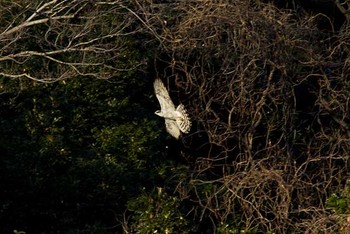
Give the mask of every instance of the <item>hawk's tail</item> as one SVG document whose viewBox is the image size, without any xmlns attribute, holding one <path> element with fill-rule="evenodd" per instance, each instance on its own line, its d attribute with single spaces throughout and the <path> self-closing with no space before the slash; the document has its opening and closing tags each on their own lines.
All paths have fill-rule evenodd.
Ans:
<svg viewBox="0 0 350 234">
<path fill-rule="evenodd" d="M 178 120 L 176 121 L 182 133 L 188 133 L 190 130 L 191 126 L 191 122 L 186 110 L 183 104 L 181 104 L 175 109 L 182 114 L 183 118 L 182 120 Z"/>
</svg>

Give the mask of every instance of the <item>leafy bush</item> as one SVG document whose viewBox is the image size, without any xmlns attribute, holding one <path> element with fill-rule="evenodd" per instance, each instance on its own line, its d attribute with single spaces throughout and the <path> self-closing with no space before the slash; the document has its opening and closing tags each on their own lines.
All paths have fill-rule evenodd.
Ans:
<svg viewBox="0 0 350 234">
<path fill-rule="evenodd" d="M 180 210 L 180 201 L 178 197 L 168 195 L 162 188 L 158 187 L 156 192 L 148 193 L 143 193 L 136 198 L 128 202 L 128 209 L 133 212 L 130 230 L 127 230 L 128 232 L 144 234 L 157 233 L 189 233 L 189 229 L 188 224 L 186 220 Z"/>
<path fill-rule="evenodd" d="M 328 198 L 326 203 L 327 207 L 327 208 L 332 210 L 338 214 L 350 214 L 350 181 L 347 181 L 347 182 L 344 188 L 341 192 L 337 193 L 332 193 L 329 198 Z"/>
</svg>

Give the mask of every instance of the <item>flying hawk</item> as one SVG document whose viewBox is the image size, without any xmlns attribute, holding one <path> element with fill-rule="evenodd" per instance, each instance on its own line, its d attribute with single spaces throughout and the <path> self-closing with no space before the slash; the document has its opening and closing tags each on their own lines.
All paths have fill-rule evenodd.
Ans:
<svg viewBox="0 0 350 234">
<path fill-rule="evenodd" d="M 183 104 L 180 104 L 176 109 L 170 97 L 168 92 L 163 83 L 159 78 L 154 81 L 154 88 L 156 96 L 161 106 L 161 110 L 158 110 L 154 113 L 157 115 L 164 118 L 167 132 L 175 138 L 179 140 L 181 133 L 187 133 L 190 131 L 191 123 L 185 108 Z"/>
</svg>

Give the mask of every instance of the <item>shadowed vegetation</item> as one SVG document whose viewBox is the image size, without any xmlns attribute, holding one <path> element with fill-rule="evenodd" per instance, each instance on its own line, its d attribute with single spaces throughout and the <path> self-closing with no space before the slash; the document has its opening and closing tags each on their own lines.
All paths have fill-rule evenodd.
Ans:
<svg viewBox="0 0 350 234">
<path fill-rule="evenodd" d="M 238 1 L 154 1 L 68 1 L 32 2 L 18 0 L 14 2 L 2 1 L 0 11 L 3 19 L 0 24 L 0 187 L 0 230 L 5 233 L 17 232 L 36 233 L 337 233 L 349 232 L 349 196 L 348 187 L 350 143 L 350 77 L 350 33 L 348 13 L 350 6 L 346 1 Z M 192 131 L 177 142 L 166 133 L 163 120 L 152 114 L 159 108 L 152 85 L 155 78 L 160 78 L 165 84 L 175 104 L 184 103 L 193 122 Z"/>
</svg>

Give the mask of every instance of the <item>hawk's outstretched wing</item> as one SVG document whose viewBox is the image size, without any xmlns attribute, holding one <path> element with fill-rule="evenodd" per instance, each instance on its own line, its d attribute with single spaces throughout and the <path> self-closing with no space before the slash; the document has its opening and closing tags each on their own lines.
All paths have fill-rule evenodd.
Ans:
<svg viewBox="0 0 350 234">
<path fill-rule="evenodd" d="M 179 139 L 179 138 L 181 134 L 180 130 L 176 122 L 176 121 L 168 119 L 165 119 L 165 123 L 167 132 L 174 137 L 174 138 Z"/>
<path fill-rule="evenodd" d="M 175 110 L 175 107 L 171 99 L 170 98 L 169 94 L 163 83 L 160 79 L 155 79 L 154 84 L 154 88 L 156 96 L 160 104 L 162 110 L 167 111 L 171 111 Z"/>
</svg>

